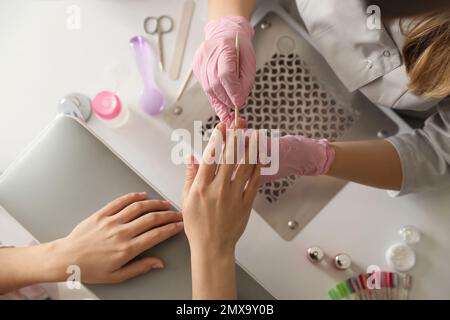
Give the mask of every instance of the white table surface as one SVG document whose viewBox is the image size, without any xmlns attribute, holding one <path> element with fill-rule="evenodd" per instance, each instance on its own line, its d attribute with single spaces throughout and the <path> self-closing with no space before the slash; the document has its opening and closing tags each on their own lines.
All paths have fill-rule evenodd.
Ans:
<svg viewBox="0 0 450 320">
<path fill-rule="evenodd" d="M 182 9 L 181 0 L 156 1 L 152 0 L 2 0 L 0 4 L 0 91 L 2 100 L 0 106 L 0 171 L 4 170 L 12 161 L 55 116 L 57 100 L 65 94 L 76 91 L 92 96 L 98 91 L 106 89 L 115 90 L 126 105 L 135 110 L 133 119 L 126 127 L 116 130 L 106 127 L 94 117 L 87 124 L 114 149 L 167 196 L 178 204 L 183 181 L 184 167 L 173 165 L 170 159 L 170 129 L 158 118 L 150 118 L 137 111 L 136 102 L 141 85 L 128 44 L 128 38 L 143 33 L 142 22 L 147 15 L 169 14 L 179 23 Z M 330 256 L 344 251 L 351 256 L 356 266 L 362 270 L 373 263 L 387 270 L 384 254 L 388 246 L 399 241 L 397 231 L 401 226 L 409 224 L 416 226 L 422 233 L 422 241 L 414 248 L 417 255 L 417 265 L 411 272 L 414 282 L 411 298 L 450 298 L 450 214 L 450 198 L 447 190 L 392 199 L 386 192 L 350 183 L 290 242 L 283 241 L 256 213 L 252 214 L 248 227 L 238 246 L 237 253 L 238 261 L 278 298 L 291 299 L 327 299 L 327 292 L 337 281 L 345 279 L 346 274 L 325 266 L 319 269 L 305 258 L 306 247 L 319 244 Z M 181 78 L 186 74 L 195 51 L 202 39 L 202 27 L 206 21 L 206 1 L 198 0 L 186 51 Z M 157 80 L 170 103 L 178 91 L 181 80 L 172 82 L 166 74 L 158 73 Z M 81 8 L 81 30 L 66 29 L 67 7 L 74 4 Z M 176 37 L 176 30 L 165 36 L 164 42 L 166 65 L 170 64 Z M 60 291 L 56 297 L 71 298 L 84 296 Z M 408 128 L 398 117 L 387 111 L 405 132 Z"/>
</svg>

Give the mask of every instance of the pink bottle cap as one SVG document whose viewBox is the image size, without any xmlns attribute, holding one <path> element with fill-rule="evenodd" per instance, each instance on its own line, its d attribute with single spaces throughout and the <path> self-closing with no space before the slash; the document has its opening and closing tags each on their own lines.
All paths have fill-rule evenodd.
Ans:
<svg viewBox="0 0 450 320">
<path fill-rule="evenodd" d="M 111 92 L 107 91 L 102 91 L 97 94 L 94 98 L 92 104 L 94 113 L 101 118 L 106 120 L 110 120 L 116 118 L 120 113 L 122 108 L 121 106 L 121 102 L 118 96 Z"/>
</svg>

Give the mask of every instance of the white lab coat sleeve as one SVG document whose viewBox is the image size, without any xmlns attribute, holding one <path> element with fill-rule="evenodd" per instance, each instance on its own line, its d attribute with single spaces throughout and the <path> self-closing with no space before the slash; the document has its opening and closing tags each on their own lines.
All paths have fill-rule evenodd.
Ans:
<svg viewBox="0 0 450 320">
<path fill-rule="evenodd" d="M 426 120 L 424 128 L 412 131 L 411 133 L 403 134 L 388 138 L 387 141 L 391 143 L 397 151 L 401 162 L 403 178 L 401 189 L 399 192 L 390 192 L 391 195 L 398 196 L 414 192 L 419 192 L 442 187 L 450 186 L 450 100 L 448 99 L 440 103 L 436 113 Z"/>
</svg>

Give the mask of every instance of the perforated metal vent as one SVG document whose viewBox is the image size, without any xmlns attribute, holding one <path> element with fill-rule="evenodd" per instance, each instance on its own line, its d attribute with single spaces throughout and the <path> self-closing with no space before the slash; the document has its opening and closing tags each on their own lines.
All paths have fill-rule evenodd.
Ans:
<svg viewBox="0 0 450 320">
<path fill-rule="evenodd" d="M 325 138 L 331 141 L 337 140 L 356 119 L 353 110 L 337 101 L 336 97 L 323 86 L 312 74 L 305 62 L 297 55 L 292 53 L 287 55 L 276 53 L 261 68 L 257 70 L 254 89 L 248 99 L 245 107 L 241 110 L 241 114 L 248 122 L 250 128 L 267 129 L 279 129 L 281 135 L 301 135 L 311 138 Z M 260 191 L 269 202 L 274 202 L 294 184 L 298 177 L 293 176 L 269 183 L 261 187 Z M 209 118 L 203 127 L 203 131 L 213 128 L 220 121 L 216 116 Z"/>
</svg>

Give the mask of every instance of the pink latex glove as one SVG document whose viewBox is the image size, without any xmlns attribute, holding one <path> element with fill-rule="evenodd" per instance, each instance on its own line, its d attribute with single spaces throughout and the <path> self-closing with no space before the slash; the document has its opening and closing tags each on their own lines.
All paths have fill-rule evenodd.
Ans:
<svg viewBox="0 0 450 320">
<path fill-rule="evenodd" d="M 279 160 L 279 169 L 277 173 L 273 175 L 261 175 L 261 184 L 280 179 L 291 175 L 308 176 L 316 176 L 326 174 L 329 170 L 335 159 L 335 152 L 328 140 L 324 139 L 317 140 L 308 138 L 298 135 L 299 136 L 286 135 L 277 139 L 279 146 L 278 152 Z M 247 130 L 248 124 L 245 119 L 239 118 L 238 128 Z M 267 144 L 267 151 L 270 156 L 269 159 L 273 159 L 275 155 L 271 154 L 271 147 L 274 140 L 268 139 Z M 235 128 L 234 118 L 225 125 L 230 128 Z"/>
<path fill-rule="evenodd" d="M 326 139 L 317 140 L 311 139 L 301 136 L 296 136 L 289 135 L 279 138 L 279 170 L 277 174 L 273 175 L 261 175 L 261 182 L 264 183 L 269 182 L 292 175 L 309 176 L 316 176 L 326 174 L 329 170 L 335 159 L 335 152 L 334 150 Z M 271 144 L 269 140 L 268 145 L 268 151 L 270 149 Z"/>
<path fill-rule="evenodd" d="M 261 175 L 261 184 L 280 179 L 291 175 L 308 176 L 316 176 L 326 174 L 329 170 L 335 159 L 335 152 L 327 139 L 310 139 L 299 135 L 295 136 L 289 135 L 277 138 L 279 146 L 278 152 L 279 158 L 279 169 L 277 173 L 273 175 Z M 245 119 L 239 117 L 238 128 L 247 130 L 248 124 Z M 267 152 L 272 160 L 274 156 L 271 152 L 271 147 L 274 140 L 268 139 L 267 144 Z M 233 111 L 232 117 L 226 124 L 228 128 L 235 129 L 234 115 Z"/>
<path fill-rule="evenodd" d="M 208 22 L 204 29 L 205 36 L 205 40 L 195 54 L 193 66 L 193 72 L 203 88 L 213 109 L 222 122 L 227 122 L 230 118 L 230 109 L 243 106 L 254 84 L 256 69 L 256 60 L 252 42 L 254 31 L 251 25 L 244 17 L 238 16 L 227 16 L 219 19 Z M 236 72 L 236 67 L 237 59 L 235 42 L 236 42 L 236 32 L 239 32 L 240 60 L 240 76 Z"/>
</svg>

